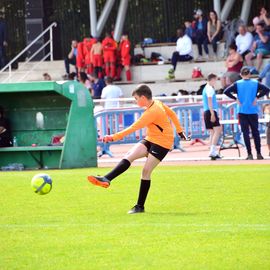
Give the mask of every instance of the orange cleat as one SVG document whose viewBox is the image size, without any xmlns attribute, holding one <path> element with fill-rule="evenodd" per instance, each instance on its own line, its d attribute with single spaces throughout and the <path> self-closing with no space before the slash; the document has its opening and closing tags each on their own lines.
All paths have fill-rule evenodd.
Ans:
<svg viewBox="0 0 270 270">
<path fill-rule="evenodd" d="M 108 188 L 110 185 L 110 179 L 109 181 L 106 177 L 98 176 L 88 176 L 88 181 L 94 185 L 103 187 L 104 188 Z"/>
</svg>

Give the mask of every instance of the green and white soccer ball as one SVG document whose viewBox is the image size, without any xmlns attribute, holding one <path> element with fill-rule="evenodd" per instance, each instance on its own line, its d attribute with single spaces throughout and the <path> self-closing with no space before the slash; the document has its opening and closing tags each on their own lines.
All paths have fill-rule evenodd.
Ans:
<svg viewBox="0 0 270 270">
<path fill-rule="evenodd" d="M 37 174 L 32 178 L 31 185 L 32 188 L 35 192 L 36 193 L 40 195 L 44 195 L 49 193 L 51 191 L 52 187 L 52 180 L 50 176 L 46 174 L 40 173 L 42 174 Z"/>
</svg>

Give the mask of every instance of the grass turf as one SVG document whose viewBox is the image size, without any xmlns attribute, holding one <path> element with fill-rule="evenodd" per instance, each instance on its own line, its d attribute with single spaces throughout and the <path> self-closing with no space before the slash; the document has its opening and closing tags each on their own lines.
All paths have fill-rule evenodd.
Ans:
<svg viewBox="0 0 270 270">
<path fill-rule="evenodd" d="M 35 172 L 0 172 L 1 195 L 0 200 L 0 270 L 21 269 L 55 270 L 108 269 L 156 269 L 223 269 L 270 269 L 270 170 L 268 165 L 252 165 L 250 166 L 220 166 L 184 167 L 180 166 L 158 167 L 153 176 L 152 184 L 146 205 L 146 214 L 129 215 L 125 214 L 136 202 L 139 185 L 140 167 L 131 168 L 123 175 L 113 182 L 109 189 L 104 189 L 90 185 L 86 180 L 86 174 L 104 174 L 109 169 L 89 169 L 54 171 L 47 171 L 53 177 L 53 188 L 50 194 L 41 196 L 34 193 L 30 187 L 30 181 Z"/>
</svg>

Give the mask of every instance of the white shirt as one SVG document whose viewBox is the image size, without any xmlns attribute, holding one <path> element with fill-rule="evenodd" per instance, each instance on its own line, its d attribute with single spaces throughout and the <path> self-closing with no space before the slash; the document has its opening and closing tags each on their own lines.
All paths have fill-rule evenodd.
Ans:
<svg viewBox="0 0 270 270">
<path fill-rule="evenodd" d="M 209 97 L 213 97 L 215 94 L 215 90 L 211 85 L 207 83 L 205 87 L 206 96 Z"/>
<path fill-rule="evenodd" d="M 191 55 L 191 57 L 193 53 L 192 52 L 192 41 L 189 36 L 185 35 L 182 37 L 181 37 L 177 40 L 176 47 L 176 51 L 178 51 L 180 55 Z"/>
<path fill-rule="evenodd" d="M 101 96 L 102 99 L 108 99 L 119 98 L 123 96 L 123 94 L 121 88 L 115 85 L 107 85 L 107 86 L 103 88 Z M 105 101 L 104 107 L 106 108 L 104 109 L 115 108 L 119 107 L 119 101 Z"/>
<path fill-rule="evenodd" d="M 251 33 L 247 31 L 245 35 L 237 35 L 236 39 L 237 53 L 238 51 L 241 55 L 242 54 L 251 48 L 253 41 L 253 37 Z"/>
</svg>

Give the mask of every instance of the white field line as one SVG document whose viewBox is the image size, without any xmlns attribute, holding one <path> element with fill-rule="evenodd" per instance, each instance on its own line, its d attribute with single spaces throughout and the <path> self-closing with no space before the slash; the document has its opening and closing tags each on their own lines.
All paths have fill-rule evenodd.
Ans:
<svg viewBox="0 0 270 270">
<path fill-rule="evenodd" d="M 43 228 L 68 228 L 81 227 L 90 228 L 115 227 L 120 228 L 118 227 L 126 228 L 135 227 L 139 227 L 143 226 L 145 227 L 168 228 L 172 227 L 177 228 L 182 228 L 183 230 L 188 229 L 193 229 L 189 232 L 220 232 L 227 232 L 243 230 L 252 231 L 270 231 L 270 224 L 189 224 L 167 223 L 125 223 L 121 224 L 121 223 L 110 224 L 94 223 L 75 223 L 71 224 L 0 224 L 0 228 L 10 230 L 14 229 Z"/>
<path fill-rule="evenodd" d="M 211 159 L 207 157 L 195 158 L 197 157 L 194 157 L 190 158 L 164 158 L 163 163 L 168 162 L 186 161 L 211 161 Z M 121 160 L 121 158 L 115 158 L 105 159 L 99 158 L 98 161 L 100 163 L 111 163 L 120 162 Z M 240 158 L 238 157 L 225 157 L 223 158 L 214 162 L 218 162 L 223 161 L 240 160 L 245 160 L 245 157 Z M 145 162 L 145 158 L 140 159 L 136 160 L 136 162 Z M 265 160 L 270 160 L 270 158 L 266 157 Z"/>
</svg>

